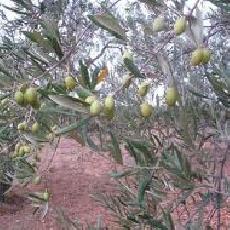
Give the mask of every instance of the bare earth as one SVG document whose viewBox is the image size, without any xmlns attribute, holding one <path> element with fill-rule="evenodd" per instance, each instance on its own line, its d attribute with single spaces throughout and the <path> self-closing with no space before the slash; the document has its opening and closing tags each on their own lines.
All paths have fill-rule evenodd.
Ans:
<svg viewBox="0 0 230 230">
<path fill-rule="evenodd" d="M 65 211 L 66 215 L 72 219 L 80 221 L 83 225 L 83 229 L 88 229 L 87 224 L 96 224 L 100 218 L 105 225 L 100 229 L 116 230 L 123 229 L 115 224 L 115 219 L 111 213 L 94 200 L 91 195 L 95 193 L 114 192 L 117 184 L 110 178 L 109 173 L 116 167 L 109 157 L 104 157 L 99 154 L 89 150 L 87 147 L 83 147 L 72 139 L 62 139 L 54 155 L 54 149 L 48 146 L 40 153 L 41 161 L 38 166 L 42 180 L 41 184 L 37 185 L 30 185 L 23 188 L 16 186 L 8 195 L 6 203 L 0 205 L 0 230 L 73 230 L 70 228 L 65 228 L 57 222 L 57 211 L 60 207 Z M 27 198 L 27 192 L 36 192 L 43 191 L 47 188 L 52 195 L 49 202 L 48 214 L 43 219 L 39 214 L 33 215 L 34 208 L 31 206 L 31 202 Z M 181 206 L 174 210 L 173 217 L 176 226 L 176 230 L 183 230 L 186 228 L 178 224 L 188 219 L 188 211 L 192 216 L 194 204 L 200 200 L 187 200 L 187 209 Z M 221 230 L 226 230 L 230 229 L 230 199 L 226 200 L 227 208 L 221 209 Z M 124 165 L 132 165 L 134 162 L 124 150 L 123 155 Z M 213 217 L 211 222 L 212 230 L 216 229 L 216 213 L 213 213 Z M 230 176 L 230 172 L 229 163 L 227 163 L 225 169 L 225 175 Z M 214 208 L 209 206 L 205 211 L 204 215 L 210 215 L 210 210 Z M 203 229 L 207 229 L 205 227 L 199 226 Z M 116 165 L 119 169 L 121 166 Z"/>
<path fill-rule="evenodd" d="M 75 220 L 80 220 L 86 226 L 87 223 L 92 224 L 97 223 L 100 218 L 110 229 L 119 229 L 112 220 L 114 219 L 109 212 L 99 205 L 90 195 L 96 192 L 112 191 L 115 188 L 112 180 L 108 173 L 112 171 L 114 164 L 107 158 L 101 156 L 97 153 L 90 151 L 87 147 L 83 147 L 73 140 L 67 139 L 62 139 L 51 164 L 48 172 L 44 172 L 55 150 L 49 147 L 44 148 L 40 155 L 42 160 L 39 166 L 43 179 L 40 185 L 31 185 L 24 188 L 15 187 L 9 195 L 7 199 L 7 203 L 0 206 L 0 230 L 56 230 L 61 228 L 57 223 L 56 218 L 57 215 L 56 208 L 63 208 L 68 216 Z M 33 215 L 34 208 L 31 206 L 30 201 L 25 198 L 28 191 L 43 191 L 47 187 L 52 194 L 49 204 L 48 213 L 42 221 L 40 215 Z"/>
</svg>

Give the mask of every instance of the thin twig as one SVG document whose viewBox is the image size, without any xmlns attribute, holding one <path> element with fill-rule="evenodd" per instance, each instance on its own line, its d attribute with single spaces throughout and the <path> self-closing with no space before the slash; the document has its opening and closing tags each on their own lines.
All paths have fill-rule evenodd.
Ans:
<svg viewBox="0 0 230 230">
<path fill-rule="evenodd" d="M 121 1 L 122 0 L 118 0 L 116 1 L 109 6 L 108 8 L 110 9 L 114 7 L 117 3 Z"/>
<path fill-rule="evenodd" d="M 193 13 L 193 12 L 197 7 L 199 3 L 200 0 L 197 0 L 190 12 L 191 17 Z"/>
<path fill-rule="evenodd" d="M 52 163 L 57 151 L 57 149 L 59 146 L 60 141 L 61 137 L 59 135 L 58 140 L 58 141 L 56 145 L 55 146 L 52 156 L 49 161 L 47 166 L 46 169 L 43 170 L 43 172 L 47 172 L 49 169 Z"/>
<path fill-rule="evenodd" d="M 103 55 L 111 42 L 107 42 L 104 47 L 103 47 L 98 55 L 94 58 L 87 61 L 87 64 L 88 66 L 92 64 Z"/>
</svg>

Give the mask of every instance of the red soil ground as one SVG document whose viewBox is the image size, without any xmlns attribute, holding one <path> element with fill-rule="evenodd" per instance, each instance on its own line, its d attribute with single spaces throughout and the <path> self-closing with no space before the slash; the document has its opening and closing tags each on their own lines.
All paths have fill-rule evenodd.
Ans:
<svg viewBox="0 0 230 230">
<path fill-rule="evenodd" d="M 5 204 L 0 204 L 0 230 L 74 230 L 71 228 L 65 228 L 57 222 L 57 209 L 63 208 L 67 216 L 73 220 L 77 220 L 84 224 L 83 229 L 87 229 L 87 223 L 91 224 L 95 224 L 99 218 L 104 222 L 107 228 L 103 227 L 100 229 L 118 230 L 123 228 L 118 227 L 114 221 L 115 219 L 109 211 L 104 208 L 93 199 L 91 195 L 95 193 L 114 192 L 116 184 L 108 174 L 114 169 L 115 165 L 109 158 L 104 157 L 99 154 L 94 152 L 70 139 L 62 139 L 55 153 L 54 158 L 52 158 L 54 151 L 51 147 L 46 146 L 40 154 L 41 160 L 39 167 L 40 175 L 42 175 L 42 181 L 40 185 L 32 185 L 22 188 L 17 186 L 9 193 Z M 33 215 L 34 209 L 26 196 L 28 192 L 43 191 L 48 188 L 52 195 L 49 204 L 48 214 L 42 220 L 40 215 Z M 182 230 L 186 229 L 180 223 L 188 219 L 187 211 L 192 214 L 194 205 L 194 201 L 186 200 L 188 210 L 183 206 L 176 208 L 173 216 L 176 226 L 176 230 Z M 226 230 L 230 229 L 230 200 L 226 200 L 226 204 L 229 203 L 228 208 L 221 210 L 221 230 Z M 129 165 L 133 164 L 132 159 L 126 154 L 124 154 L 124 161 L 125 165 Z M 227 163 L 225 169 L 225 175 L 230 176 L 230 172 L 229 163 Z M 216 229 L 215 214 L 211 222 L 212 230 Z M 206 214 L 210 213 L 211 207 L 206 210 Z M 201 225 L 201 229 L 205 229 Z"/>
<path fill-rule="evenodd" d="M 57 149 L 54 157 L 49 169 L 46 173 L 43 172 L 47 167 L 52 156 L 54 150 L 49 147 L 45 147 L 41 153 L 41 162 L 39 168 L 43 177 L 42 181 L 40 185 L 31 185 L 24 188 L 15 187 L 9 194 L 7 199 L 7 203 L 0 206 L 0 230 L 55 230 L 60 229 L 60 225 L 58 225 L 56 219 L 57 215 L 56 208 L 63 208 L 68 216 L 74 220 L 78 220 L 86 225 L 86 223 L 93 224 L 100 219 L 107 225 L 109 229 L 119 229 L 112 220 L 113 218 L 111 214 L 97 203 L 90 195 L 96 192 L 112 191 L 114 188 L 114 184 L 108 173 L 113 170 L 114 164 L 110 160 L 91 151 L 86 147 L 81 146 L 73 140 L 67 139 L 62 139 Z M 47 216 L 42 221 L 40 215 L 33 215 L 34 208 L 31 206 L 30 201 L 25 198 L 28 191 L 43 191 L 47 187 L 52 195 L 49 204 L 49 208 Z"/>
</svg>

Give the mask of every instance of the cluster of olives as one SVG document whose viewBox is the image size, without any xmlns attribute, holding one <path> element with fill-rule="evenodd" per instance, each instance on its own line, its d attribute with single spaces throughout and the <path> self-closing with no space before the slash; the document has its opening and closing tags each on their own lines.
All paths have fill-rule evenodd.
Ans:
<svg viewBox="0 0 230 230">
<path fill-rule="evenodd" d="M 96 116 L 100 114 L 103 110 L 105 116 L 109 119 L 112 119 L 114 117 L 115 113 L 115 102 L 112 95 L 108 95 L 105 99 L 104 104 L 104 106 L 102 106 L 100 101 L 94 96 L 90 96 L 85 100 L 90 106 L 90 115 L 92 116 Z"/>
<path fill-rule="evenodd" d="M 87 97 L 85 101 L 90 105 L 90 115 L 92 116 L 96 116 L 100 114 L 103 110 L 105 116 L 109 119 L 113 118 L 115 114 L 115 102 L 112 94 L 106 96 L 103 107 L 101 103 L 95 96 L 91 96 Z M 140 105 L 140 110 L 141 116 L 145 117 L 146 118 L 151 116 L 153 112 L 153 107 L 145 101 L 144 103 Z M 138 91 L 140 96 L 146 96 L 147 93 L 149 88 L 149 84 L 144 82 L 140 86 Z M 132 76 L 128 75 L 124 77 L 123 82 L 123 86 L 124 88 L 128 88 L 131 82 L 131 80 Z M 128 52 L 124 52 L 123 58 L 127 58 L 131 60 L 133 60 L 133 59 L 132 55 Z"/>
<path fill-rule="evenodd" d="M 191 65 L 194 66 L 205 64 L 207 64 L 209 62 L 211 55 L 210 49 L 201 47 L 202 48 L 198 48 L 194 51 L 193 51 L 191 59 Z M 182 17 L 177 19 L 174 26 L 174 30 L 176 34 L 176 35 L 180 35 L 181 33 L 185 32 L 186 28 L 186 21 L 185 17 Z"/>
<path fill-rule="evenodd" d="M 15 149 L 13 157 L 15 158 L 16 157 L 23 157 L 31 152 L 31 147 L 28 145 L 20 143 L 19 143 L 15 145 Z"/>
<path fill-rule="evenodd" d="M 153 106 L 147 103 L 148 102 L 143 102 L 140 106 L 140 113 L 142 117 L 147 118 L 151 116 L 153 112 Z M 138 94 L 143 97 L 146 96 L 149 90 L 149 83 L 145 82 L 142 82 L 139 86 L 138 90 Z"/>
<path fill-rule="evenodd" d="M 170 86 L 167 90 L 165 95 L 166 103 L 169 106 L 175 106 L 177 99 L 178 101 L 179 95 L 179 94 L 175 86 Z M 144 117 L 150 117 L 152 114 L 153 110 L 152 106 L 145 102 L 140 107 L 141 115 Z M 138 91 L 140 96 L 146 96 L 147 93 L 149 88 L 149 84 L 144 82 L 140 84 L 139 89 Z"/>
<path fill-rule="evenodd" d="M 175 106 L 177 99 L 178 101 L 179 94 L 175 86 L 171 86 L 167 89 L 165 98 L 166 100 L 166 104 L 169 106 Z M 151 105 L 146 102 L 145 102 L 140 105 L 140 110 L 141 116 L 145 117 L 146 118 L 151 116 L 153 112 L 153 108 L 152 105 Z M 176 20 L 175 27 L 175 31 L 177 35 L 178 35 L 185 31 L 186 27 L 186 22 L 185 18 L 180 18 Z M 145 82 L 143 82 L 139 85 L 138 90 L 138 94 L 142 97 L 146 96 L 149 90 L 149 83 Z M 129 87 L 131 83 L 132 77 L 131 75 L 125 75 L 122 82 L 123 88 L 127 88 Z M 130 51 L 125 51 L 123 55 L 123 59 L 128 58 L 128 59 L 133 61 L 133 56 Z M 159 23 L 163 19 L 159 19 L 154 23 Z"/>
<path fill-rule="evenodd" d="M 21 132 L 25 132 L 29 131 L 29 130 L 28 126 L 26 122 L 21 122 L 23 123 L 19 123 L 18 126 L 18 130 Z M 32 134 L 36 134 L 39 130 L 39 126 L 38 122 L 36 122 L 32 124 L 31 129 Z"/>
<path fill-rule="evenodd" d="M 200 65 L 202 64 L 206 64 L 209 62 L 211 55 L 211 53 L 209 49 L 207 48 L 198 48 L 194 51 L 193 51 L 191 59 L 191 65 L 194 66 Z M 185 17 L 179 17 L 181 18 L 177 18 L 174 25 L 174 31 L 177 36 L 181 35 L 182 33 L 186 31 L 187 26 L 187 22 Z M 166 28 L 166 24 L 164 18 L 162 17 L 157 17 L 153 22 L 152 27 L 154 32 L 158 32 L 162 31 Z"/>
<path fill-rule="evenodd" d="M 25 106 L 29 105 L 36 109 L 39 108 L 40 105 L 38 96 L 37 89 L 33 87 L 31 87 L 27 88 L 26 86 L 22 86 L 19 90 L 15 92 L 15 96 L 14 97 L 17 104 L 21 106 Z"/>
<path fill-rule="evenodd" d="M 21 133 L 26 133 L 30 132 L 34 135 L 37 135 L 41 127 L 41 126 L 38 122 L 34 122 L 29 129 L 27 122 L 23 122 L 18 124 L 18 131 Z M 52 133 L 51 131 L 48 135 L 47 133 L 46 139 L 51 142 L 54 140 L 55 136 L 55 132 L 57 128 L 55 125 L 52 129 Z"/>
<path fill-rule="evenodd" d="M 174 27 L 174 31 L 176 35 L 179 35 L 186 31 L 187 22 L 186 21 L 185 17 L 179 17 L 181 18 L 177 18 L 177 20 L 175 22 Z M 163 17 L 158 17 L 153 21 L 152 26 L 152 28 L 154 32 L 159 32 L 163 31 L 166 27 L 166 23 Z"/>
<path fill-rule="evenodd" d="M 140 113 L 142 117 L 147 118 L 151 116 L 153 112 L 153 108 L 152 105 L 148 104 L 147 102 L 143 102 L 140 106 Z M 139 87 L 138 92 L 139 95 L 143 97 L 147 95 L 149 88 L 149 84 L 146 82 L 142 82 Z M 127 75 L 125 76 L 124 76 L 122 84 L 123 88 L 129 88 L 129 87 L 131 83 L 132 77 L 131 75 Z M 129 59 L 130 61 L 134 61 L 134 59 L 132 53 L 128 51 L 124 51 L 123 56 L 122 55 L 123 60 L 125 59 Z"/>
</svg>

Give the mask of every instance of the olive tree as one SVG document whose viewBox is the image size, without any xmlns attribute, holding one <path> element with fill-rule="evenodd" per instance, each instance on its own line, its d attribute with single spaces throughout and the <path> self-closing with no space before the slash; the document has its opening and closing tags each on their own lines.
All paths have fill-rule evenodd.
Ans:
<svg viewBox="0 0 230 230">
<path fill-rule="evenodd" d="M 211 218 L 216 218 L 216 228 L 220 229 L 221 211 L 229 194 L 228 177 L 224 173 L 229 145 L 229 65 L 228 61 L 229 43 L 229 1 L 184 1 L 125 1 L 121 0 L 115 1 L 44 1 L 36 3 L 29 0 L 14 0 L 14 7 L 3 6 L 9 10 L 15 12 L 17 16 L 14 20 L 8 21 L 2 10 L 2 17 L 5 21 L 1 43 L 1 98 L 8 98 L 10 105 L 3 108 L 7 112 L 15 111 L 11 123 L 14 129 L 19 128 L 16 151 L 9 150 L 13 161 L 31 164 L 38 146 L 47 141 L 53 142 L 63 135 L 69 135 L 81 143 L 90 147 L 97 151 L 110 151 L 116 163 L 123 164 L 123 151 L 128 152 L 136 164 L 125 166 L 122 172 L 115 171 L 111 175 L 118 180 L 119 192 L 115 194 L 97 194 L 97 199 L 113 211 L 121 225 L 128 229 L 138 229 L 148 227 L 152 229 L 176 229 L 182 226 L 187 229 L 205 228 L 211 226 Z M 179 207 L 186 209 L 186 217 L 182 220 L 175 215 Z M 3 119 L 2 127 L 7 130 L 8 121 Z M 192 210 L 187 208 L 188 203 L 193 200 Z M 33 147 L 28 151 L 24 151 L 28 145 Z M 33 178 L 34 170 L 29 175 L 29 179 Z M 208 214 L 203 214 L 207 208 Z"/>
</svg>

